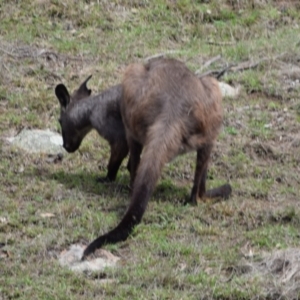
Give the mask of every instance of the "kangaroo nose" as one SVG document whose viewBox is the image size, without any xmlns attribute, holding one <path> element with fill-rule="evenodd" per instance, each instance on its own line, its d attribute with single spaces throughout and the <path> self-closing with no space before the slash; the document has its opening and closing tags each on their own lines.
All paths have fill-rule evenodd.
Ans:
<svg viewBox="0 0 300 300">
<path fill-rule="evenodd" d="M 69 144 L 65 143 L 64 142 L 63 146 L 67 152 L 68 150 L 69 152 L 70 148 Z"/>
<path fill-rule="evenodd" d="M 68 153 L 72 153 L 76 151 L 77 148 L 71 143 L 72 144 L 68 143 L 64 143 L 63 146 Z"/>
</svg>

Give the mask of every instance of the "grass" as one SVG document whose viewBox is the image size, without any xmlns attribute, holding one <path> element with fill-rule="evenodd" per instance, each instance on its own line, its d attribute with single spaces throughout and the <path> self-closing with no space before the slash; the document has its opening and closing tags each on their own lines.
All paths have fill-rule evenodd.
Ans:
<svg viewBox="0 0 300 300">
<path fill-rule="evenodd" d="M 276 293 L 282 296 L 280 283 L 275 287 L 258 275 L 232 275 L 229 270 L 237 269 L 244 257 L 241 250 L 247 245 L 259 256 L 263 253 L 298 246 L 300 181 L 299 172 L 299 97 L 300 87 L 296 80 L 283 74 L 293 66 L 299 64 L 296 59 L 299 48 L 299 33 L 300 13 L 296 2 L 204 1 L 145 1 L 82 1 L 26 0 L 0 3 L 0 131 L 1 137 L 0 156 L 0 299 L 267 299 L 276 299 Z M 233 195 L 227 202 L 200 202 L 196 208 L 182 205 L 190 190 L 193 178 L 195 153 L 180 157 L 166 166 L 142 222 L 126 242 L 105 247 L 121 258 L 121 267 L 96 274 L 75 274 L 59 266 L 57 256 L 72 243 L 87 242 L 114 227 L 123 214 L 129 202 L 129 195 L 124 187 L 128 184 L 129 176 L 124 163 L 114 184 L 98 184 L 95 178 L 105 175 L 109 154 L 109 146 L 94 132 L 88 135 L 78 152 L 65 156 L 61 163 L 49 163 L 44 155 L 33 155 L 9 147 L 3 138 L 16 134 L 22 128 L 48 128 L 59 132 L 58 116 L 60 107 L 53 93 L 56 84 L 63 82 L 72 90 L 89 75 L 94 74 L 89 84 L 94 93 L 120 81 L 124 67 L 128 64 L 162 52 L 186 62 L 191 69 L 197 71 L 209 58 L 221 54 L 222 60 L 213 64 L 212 69 L 222 68 L 226 64 L 238 64 L 248 60 L 255 61 L 268 58 L 255 68 L 226 74 L 223 80 L 233 85 L 242 85 L 241 93 L 238 99 L 224 99 L 224 127 L 213 153 L 207 183 L 209 188 L 229 181 L 233 187 Z M 49 212 L 53 217 L 42 217 Z M 105 284 L 103 278 L 112 281 Z"/>
</svg>

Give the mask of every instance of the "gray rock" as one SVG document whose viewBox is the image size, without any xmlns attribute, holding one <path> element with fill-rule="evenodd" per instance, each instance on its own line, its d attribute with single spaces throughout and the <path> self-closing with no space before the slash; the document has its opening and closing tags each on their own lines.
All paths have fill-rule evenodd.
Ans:
<svg viewBox="0 0 300 300">
<path fill-rule="evenodd" d="M 58 134 L 49 130 L 36 130 L 38 129 L 33 130 L 23 129 L 17 136 L 6 139 L 14 145 L 30 153 L 41 153 L 50 154 L 54 155 L 60 153 L 66 153 L 62 146 L 63 142 L 61 135 Z"/>
<path fill-rule="evenodd" d="M 222 82 L 219 82 L 219 84 L 223 98 L 224 97 L 234 98 L 238 96 L 240 92 L 240 87 L 236 87 L 236 88 L 231 86 L 226 83 Z"/>
<path fill-rule="evenodd" d="M 111 253 L 103 249 L 97 250 L 93 256 L 99 256 L 95 258 L 88 258 L 87 260 L 81 261 L 81 257 L 82 257 L 85 246 L 77 244 L 72 245 L 68 251 L 64 250 L 59 257 L 59 262 L 61 266 L 66 267 L 75 272 L 89 272 L 102 271 L 106 268 L 117 267 L 117 262 L 121 259 L 115 256 Z"/>
</svg>

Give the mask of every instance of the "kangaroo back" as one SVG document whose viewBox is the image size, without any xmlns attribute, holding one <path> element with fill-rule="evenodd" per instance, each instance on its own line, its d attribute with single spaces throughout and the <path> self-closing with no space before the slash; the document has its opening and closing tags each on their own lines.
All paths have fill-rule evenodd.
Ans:
<svg viewBox="0 0 300 300">
<path fill-rule="evenodd" d="M 124 217 L 116 228 L 92 242 L 85 250 L 84 257 L 106 243 L 113 243 L 124 240 L 128 237 L 134 226 L 140 222 L 164 165 L 178 155 L 193 150 L 197 151 L 197 159 L 193 187 L 188 202 L 196 205 L 198 196 L 202 197 L 206 195 L 212 197 L 229 197 L 232 188 L 227 184 L 209 191 L 205 187 L 209 157 L 215 140 L 221 127 L 223 114 L 222 107 L 222 98 L 218 83 L 214 78 L 204 77 L 199 80 L 182 62 L 172 59 L 159 59 L 150 62 L 146 65 L 136 64 L 129 65 L 125 72 L 123 82 L 123 97 L 121 103 L 121 112 L 126 131 L 131 161 L 130 165 L 132 193 L 131 202 Z"/>
<path fill-rule="evenodd" d="M 131 65 L 126 69 L 123 82 L 123 89 L 124 97 L 121 103 L 121 110 L 126 128 L 128 128 L 134 139 L 142 144 L 145 144 L 149 127 L 159 121 L 170 127 L 170 123 L 179 127 L 178 136 L 182 137 L 182 143 L 179 142 L 181 149 L 186 151 L 195 150 L 202 142 L 215 140 L 219 131 L 222 121 L 223 114 L 222 105 L 222 96 L 217 81 L 213 78 L 205 78 L 199 79 L 182 63 L 173 59 L 160 59 L 145 65 L 135 64 Z"/>
</svg>

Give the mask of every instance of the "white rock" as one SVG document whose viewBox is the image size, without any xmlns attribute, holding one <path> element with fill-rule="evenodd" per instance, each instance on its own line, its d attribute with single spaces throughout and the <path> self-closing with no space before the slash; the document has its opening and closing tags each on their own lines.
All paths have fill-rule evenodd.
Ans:
<svg viewBox="0 0 300 300">
<path fill-rule="evenodd" d="M 30 153 L 36 153 L 57 154 L 65 151 L 62 146 L 63 142 L 61 135 L 58 134 L 49 130 L 39 130 L 37 129 L 33 130 L 23 129 L 17 136 L 13 137 L 7 138 L 7 142 L 8 141 L 19 148 L 20 148 Z"/>
<path fill-rule="evenodd" d="M 92 259 L 88 258 L 88 260 L 80 261 L 85 247 L 81 245 L 76 244 L 72 245 L 68 251 L 64 251 L 60 254 L 59 258 L 59 262 L 61 266 L 66 267 L 75 272 L 83 272 L 88 271 L 92 272 L 99 271 L 103 271 L 107 267 L 116 267 L 118 262 L 120 258 L 115 256 L 107 251 L 102 249 L 97 251 L 96 253 L 100 253 L 101 257 L 99 257 Z"/>
<path fill-rule="evenodd" d="M 234 98 L 238 96 L 240 92 L 240 87 L 237 87 L 235 88 L 231 86 L 226 83 L 222 82 L 219 82 L 219 84 L 221 91 L 223 97 L 227 97 Z"/>
</svg>

